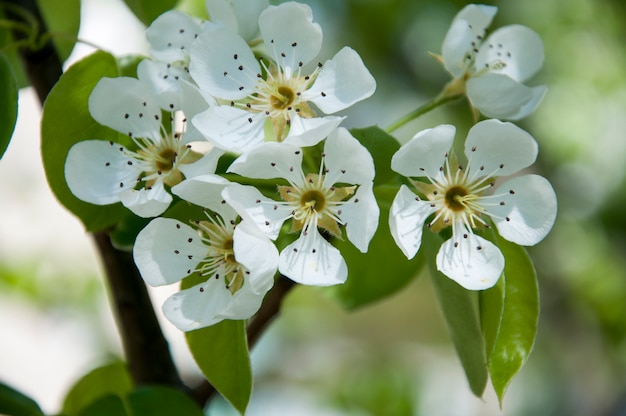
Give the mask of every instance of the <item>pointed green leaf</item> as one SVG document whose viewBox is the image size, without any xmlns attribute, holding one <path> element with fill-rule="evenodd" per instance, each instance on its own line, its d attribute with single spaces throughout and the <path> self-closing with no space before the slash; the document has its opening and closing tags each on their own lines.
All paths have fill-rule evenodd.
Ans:
<svg viewBox="0 0 626 416">
<path fill-rule="evenodd" d="M 1 159 L 11 139 L 14 129 L 17 117 L 18 105 L 18 92 L 16 83 L 13 74 L 10 63 L 6 57 L 0 54 L 0 114 L 2 114 L 2 121 L 0 124 L 0 159 Z"/>
<path fill-rule="evenodd" d="M 131 416 L 170 416 L 174 415 L 195 416 L 203 416 L 203 411 L 191 398 L 180 391 L 175 389 L 162 386 L 148 386 L 138 388 L 127 396 L 127 403 L 131 410 Z"/>
<path fill-rule="evenodd" d="M 381 211 L 378 229 L 371 241 L 367 253 L 362 253 L 347 240 L 336 240 L 332 243 L 339 249 L 348 266 L 348 279 L 344 284 L 335 286 L 328 289 L 346 309 L 354 309 L 382 299 L 396 292 L 406 286 L 419 272 L 423 265 L 423 257 L 421 253 L 410 261 L 404 255 L 394 242 L 387 225 L 390 206 L 398 187 L 386 186 L 373 188 Z"/>
<path fill-rule="evenodd" d="M 82 410 L 88 408 L 91 403 L 104 396 L 114 395 L 122 397 L 132 390 L 132 382 L 126 364 L 122 362 L 115 362 L 95 369 L 88 373 L 75 383 L 66 396 L 63 405 L 63 412 L 70 416 L 84 413 Z"/>
<path fill-rule="evenodd" d="M 481 330 L 475 299 L 476 293 L 465 289 L 452 280 L 436 270 L 435 260 L 436 254 L 441 244 L 439 237 L 430 232 L 425 232 L 422 250 L 425 249 L 426 259 L 430 269 L 434 287 L 454 345 L 467 377 L 472 392 L 479 397 L 483 394 L 488 378 L 487 364 L 485 353 L 485 347 Z"/>
<path fill-rule="evenodd" d="M 391 170 L 391 159 L 393 155 L 400 147 L 400 143 L 392 136 L 377 126 L 372 126 L 365 128 L 354 128 L 349 131 L 363 146 L 367 148 L 374 160 L 376 175 L 373 184 L 378 185 L 387 183 L 398 177 L 398 174 Z"/>
<path fill-rule="evenodd" d="M 49 94 L 44 105 L 41 131 L 42 139 L 42 157 L 47 179 L 51 189 L 60 202 L 83 222 L 88 231 L 96 231 L 105 229 L 131 213 L 119 203 L 105 206 L 98 206 L 81 201 L 72 194 L 67 185 L 64 175 L 65 160 L 70 147 L 81 140 L 94 139 L 119 141 L 124 139 L 122 135 L 97 123 L 91 116 L 88 110 L 88 98 L 97 82 L 103 77 L 117 77 L 121 71 L 114 56 L 104 52 L 96 52 L 75 64 L 67 70 Z"/>
<path fill-rule="evenodd" d="M 539 295 L 535 268 L 525 249 L 498 236 L 497 238 L 498 244 L 505 257 L 505 267 L 503 275 L 504 301 L 501 321 L 489 363 L 489 371 L 494 389 L 501 403 L 508 386 L 513 378 L 519 371 L 532 351 L 536 335 L 539 311 Z"/>
<path fill-rule="evenodd" d="M 502 319 L 504 304 L 504 279 L 501 278 L 492 288 L 479 292 L 479 304 L 481 325 L 485 342 L 485 350 L 488 362 L 493 351 L 500 326 Z"/>
<path fill-rule="evenodd" d="M 80 0 L 57 0 L 53 1 L 47 0 L 37 0 L 38 6 L 49 33 L 61 60 L 65 61 L 72 51 L 77 39 L 80 22 Z"/>
<path fill-rule="evenodd" d="M 34 400 L 20 392 L 0 382 L 0 414 L 10 416 L 43 416 L 43 412 L 39 406 Z"/>
<path fill-rule="evenodd" d="M 175 7 L 179 0 L 123 0 L 131 10 L 135 16 L 147 26 L 161 14 Z"/>
<path fill-rule="evenodd" d="M 97 399 L 81 410 L 76 416 L 129 416 L 122 398 L 115 395 L 107 395 Z"/>
<path fill-rule="evenodd" d="M 212 326 L 185 333 L 187 342 L 196 362 L 207 379 L 228 402 L 243 415 L 250 399 L 252 384 L 252 376 L 246 334 L 246 321 L 225 320 Z"/>
</svg>

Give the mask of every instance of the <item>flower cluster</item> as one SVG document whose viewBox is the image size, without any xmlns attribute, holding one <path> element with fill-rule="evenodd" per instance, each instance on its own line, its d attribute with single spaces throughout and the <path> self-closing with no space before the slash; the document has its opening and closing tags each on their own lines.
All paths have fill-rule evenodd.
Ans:
<svg viewBox="0 0 626 416">
<path fill-rule="evenodd" d="M 154 219 L 138 234 L 133 249 L 135 262 L 147 284 L 157 286 L 183 281 L 184 289 L 168 298 L 162 308 L 167 318 L 185 332 L 227 319 L 246 319 L 257 313 L 278 272 L 300 284 L 322 286 L 344 283 L 348 276 L 348 265 L 332 240 L 347 238 L 361 253 L 366 253 L 379 223 L 379 208 L 374 194 L 375 160 L 365 147 L 341 124 L 345 117 L 336 114 L 373 94 L 377 84 L 356 51 L 346 46 L 325 62 L 316 61 L 322 46 L 322 30 L 308 6 L 293 1 L 270 7 L 267 1 L 207 0 L 210 21 L 203 21 L 177 11 L 167 12 L 155 20 L 146 32 L 151 55 L 137 66 L 137 77 L 103 78 L 92 91 L 88 109 L 95 120 L 128 138 L 119 142 L 89 140 L 76 143 L 67 155 L 65 174 L 69 188 L 80 199 L 100 206 L 120 202 L 138 216 Z M 536 140 L 513 124 L 492 119 L 480 122 L 471 129 L 465 144 L 466 163 L 460 163 L 452 151 L 456 128 L 447 124 L 420 132 L 393 156 L 390 168 L 405 177 L 416 193 L 403 184 L 391 205 L 389 224 L 395 242 L 410 260 L 420 248 L 423 224 L 436 233 L 450 226 L 453 236 L 442 245 L 435 263 L 444 274 L 470 290 L 492 287 L 502 273 L 505 259 L 497 246 L 482 233 L 493 224 L 502 237 L 521 245 L 533 245 L 550 231 L 556 215 L 556 199 L 550 183 L 540 176 L 528 174 L 498 181 L 532 165 L 537 155 Z M 502 28 L 484 40 L 485 30 L 495 13 L 496 7 L 469 5 L 456 16 L 443 44 L 441 60 L 455 79 L 443 92 L 467 94 L 473 106 L 489 118 L 518 119 L 534 111 L 546 91 L 544 86 L 529 88 L 522 83 L 539 69 L 544 56 L 540 38 L 521 25 Z M 194 207 L 199 216 L 192 219 L 169 207 L 179 203 Z M 218 173 L 217 164 L 225 153 L 234 154 L 235 160 Z"/>
</svg>

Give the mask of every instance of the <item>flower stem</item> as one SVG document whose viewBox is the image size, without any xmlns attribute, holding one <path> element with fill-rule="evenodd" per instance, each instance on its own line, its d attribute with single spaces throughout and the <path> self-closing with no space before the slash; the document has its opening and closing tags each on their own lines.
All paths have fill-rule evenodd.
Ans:
<svg viewBox="0 0 626 416">
<path fill-rule="evenodd" d="M 447 94 L 445 89 L 444 92 L 433 99 L 425 103 L 416 109 L 402 117 L 396 121 L 386 128 L 387 133 L 391 133 L 411 121 L 450 101 L 454 100 L 460 97 L 462 95 L 459 93 Z"/>
</svg>

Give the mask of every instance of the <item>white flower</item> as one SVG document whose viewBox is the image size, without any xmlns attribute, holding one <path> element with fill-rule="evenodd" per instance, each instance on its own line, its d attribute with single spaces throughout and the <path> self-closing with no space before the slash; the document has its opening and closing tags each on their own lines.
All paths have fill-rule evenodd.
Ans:
<svg viewBox="0 0 626 416">
<path fill-rule="evenodd" d="M 281 251 L 278 271 L 293 280 L 303 284 L 324 286 L 342 283 L 347 279 L 347 266 L 339 251 L 326 240 L 322 233 L 338 238 L 342 237 L 341 225 L 345 228 L 348 239 L 362 252 L 366 252 L 370 241 L 378 225 L 379 210 L 373 192 L 374 165 L 371 155 L 347 130 L 342 128 L 335 131 L 327 138 L 321 164 L 318 172 L 305 175 L 301 168 L 303 157 L 301 148 L 283 143 L 266 143 L 241 156 L 230 166 L 229 171 L 249 177 L 262 179 L 285 178 L 289 184 L 278 188 L 282 201 L 278 201 L 265 197 L 255 187 L 235 185 L 226 188 L 223 193 L 224 198 L 236 209 L 245 220 L 254 222 L 272 239 L 276 239 L 285 220 L 292 218 L 292 231 L 300 231 L 300 237 Z"/>
<path fill-rule="evenodd" d="M 322 34 L 320 26 L 312 21 L 312 11 L 307 5 L 289 2 L 276 6 L 270 6 L 260 14 L 258 22 L 265 47 L 271 59 L 258 60 L 245 40 L 228 29 L 223 28 L 201 34 L 191 47 L 190 73 L 202 90 L 217 98 L 227 101 L 231 105 L 213 106 L 192 119 L 193 124 L 218 147 L 235 152 L 244 152 L 264 142 L 265 123 L 268 119 L 273 127 L 275 139 L 299 146 L 310 146 L 319 142 L 338 126 L 343 117 L 333 116 L 316 117 L 310 103 L 326 114 L 332 114 L 370 96 L 375 91 L 375 81 L 356 52 L 346 46 L 323 65 L 319 64 L 310 72 L 304 67 L 317 56 L 321 48 Z"/>
<path fill-rule="evenodd" d="M 125 77 L 101 79 L 89 97 L 89 111 L 96 121 L 127 136 L 136 150 L 132 150 L 121 144 L 102 140 L 87 140 L 76 143 L 68 153 L 65 166 L 65 177 L 71 191 L 81 200 L 98 205 L 104 205 L 120 202 L 140 217 L 151 217 L 159 215 L 167 209 L 173 197 L 167 192 L 165 186 L 172 187 L 184 178 L 206 173 L 213 173 L 218 159 L 222 152 L 216 149 L 204 155 L 193 151 L 186 136 L 180 133 L 168 134 L 161 121 L 162 113 L 155 95 L 149 87 L 137 79 Z"/>
<path fill-rule="evenodd" d="M 225 319 L 246 319 L 251 317 L 259 308 L 267 291 L 272 287 L 278 261 L 278 251 L 269 239 L 252 224 L 237 223 L 238 214 L 221 199 L 220 192 L 229 181 L 213 175 L 186 180 L 172 190 L 183 198 L 193 195 L 192 199 L 199 199 L 208 210 L 205 218 L 187 225 L 177 220 L 168 218 L 155 218 L 138 234 L 133 251 L 134 260 L 144 280 L 152 286 L 172 284 L 195 272 L 208 280 L 174 294 L 165 301 L 163 308 L 165 316 L 181 330 L 188 331 L 212 325 Z"/>
<path fill-rule="evenodd" d="M 212 22 L 223 25 L 239 35 L 249 43 L 254 42 L 259 35 L 258 18 L 260 14 L 269 4 L 269 0 L 206 0 L 206 7 Z"/>
<path fill-rule="evenodd" d="M 496 178 L 514 174 L 531 165 L 537 157 L 537 144 L 529 134 L 512 124 L 494 120 L 487 120 L 477 124 L 470 130 L 465 144 L 466 166 L 460 165 L 450 153 L 455 133 L 455 126 L 443 125 L 419 132 L 392 157 L 392 169 L 405 176 L 426 178 L 431 184 L 413 181 L 416 190 L 427 198 L 423 200 L 403 185 L 392 203 L 389 223 L 394 240 L 410 260 L 420 248 L 424 223 L 435 231 L 452 226 L 452 237 L 443 244 L 436 258 L 437 267 L 443 273 L 467 289 L 480 290 L 493 286 L 501 275 L 504 265 L 503 255 L 495 245 L 474 233 L 473 228 L 489 227 L 489 216 L 502 237 L 517 244 L 529 246 L 540 242 L 551 229 L 556 217 L 557 203 L 553 188 L 545 178 L 534 174 L 523 175 L 504 180 L 493 190 Z"/>
<path fill-rule="evenodd" d="M 544 85 L 529 87 L 522 84 L 542 67 L 544 56 L 543 43 L 539 35 L 527 27 L 519 25 L 512 25 L 500 28 L 485 39 L 485 32 L 497 10 L 495 6 L 469 4 L 455 16 L 443 42 L 442 51 L 442 59 L 446 69 L 453 75 L 457 84 L 453 83 L 451 87 L 466 92 L 473 106 L 488 117 L 515 120 L 523 118 L 533 112 L 548 90 Z"/>
</svg>

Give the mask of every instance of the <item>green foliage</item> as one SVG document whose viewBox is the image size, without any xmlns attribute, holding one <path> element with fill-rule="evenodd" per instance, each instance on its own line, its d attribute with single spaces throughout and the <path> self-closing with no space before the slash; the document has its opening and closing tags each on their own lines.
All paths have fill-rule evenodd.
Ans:
<svg viewBox="0 0 626 416">
<path fill-rule="evenodd" d="M 8 416 L 43 416 L 43 413 L 38 404 L 33 400 L 22 393 L 0 382 L 0 414 Z"/>
<path fill-rule="evenodd" d="M 160 15 L 170 9 L 174 8 L 178 2 L 178 0 L 124 0 L 124 1 L 138 19 L 146 25 L 150 25 L 150 23 Z"/>
<path fill-rule="evenodd" d="M 465 372 L 472 392 L 479 397 L 483 394 L 488 378 L 485 345 L 481 331 L 480 323 L 475 303 L 475 292 L 466 290 L 455 282 L 436 270 L 435 261 L 435 255 L 441 244 L 441 240 L 431 232 L 425 232 L 423 245 L 426 252 L 434 287 L 446 322 L 451 335 L 452 340 Z"/>
<path fill-rule="evenodd" d="M 336 240 L 332 243 L 340 250 L 348 266 L 348 279 L 344 284 L 333 287 L 329 289 L 346 309 L 354 309 L 382 299 L 398 291 L 404 287 L 418 274 L 423 265 L 423 256 L 421 253 L 409 262 L 394 242 L 388 227 L 388 216 L 391 203 L 398 187 L 375 187 L 374 191 L 381 211 L 378 229 L 371 241 L 367 253 L 362 253 L 347 240 Z"/>
<path fill-rule="evenodd" d="M 533 347 L 536 334 L 539 312 L 539 295 L 534 266 L 525 249 L 498 236 L 498 244 L 505 257 L 505 267 L 500 284 L 493 289 L 481 294 L 481 314 L 484 322 L 492 321 L 485 328 L 485 335 L 492 347 L 488 352 L 488 366 L 492 384 L 501 404 L 507 388 L 513 378 L 519 371 L 530 354 Z M 493 333 L 495 319 L 500 321 L 497 330 L 497 335 Z M 494 318 L 489 318 L 485 315 L 494 315 Z"/>
<path fill-rule="evenodd" d="M 224 320 L 218 324 L 186 333 L 186 339 L 193 357 L 206 378 L 227 401 L 243 415 L 250 399 L 252 387 L 252 376 L 246 334 L 246 321 Z"/>
<path fill-rule="evenodd" d="M 79 416 L 128 416 L 123 400 L 119 396 L 111 395 L 107 395 L 99 398 L 88 405 L 77 414 Z"/>
<path fill-rule="evenodd" d="M 57 0 L 53 1 L 47 0 L 36 0 L 49 33 L 61 60 L 64 61 L 71 53 L 77 39 L 80 23 L 80 0 Z"/>
<path fill-rule="evenodd" d="M 61 204 L 78 217 L 89 231 L 98 231 L 113 225 L 130 214 L 121 204 L 98 206 L 81 201 L 72 194 L 65 181 L 64 170 L 67 154 L 72 145 L 82 140 L 93 139 L 120 141 L 124 137 L 112 130 L 97 123 L 91 116 L 88 109 L 88 98 L 97 82 L 103 77 L 116 77 L 120 75 L 121 70 L 114 56 L 104 52 L 96 52 L 77 63 L 67 70 L 49 94 L 44 105 L 41 132 L 43 162 L 47 179 L 51 189 Z"/>
<path fill-rule="evenodd" d="M 150 386 L 138 388 L 127 396 L 127 403 L 131 411 L 129 412 L 131 416 L 169 416 L 174 415 L 197 416 L 203 416 L 202 410 L 186 395 L 182 392 L 174 389 L 160 386 Z"/>
<path fill-rule="evenodd" d="M 100 367 L 88 373 L 75 383 L 66 396 L 62 408 L 64 413 L 68 415 L 77 415 L 91 404 L 101 397 L 112 395 L 122 397 L 133 389 L 132 382 L 126 364 L 122 362 L 114 362 Z"/>
<path fill-rule="evenodd" d="M 376 174 L 374 181 L 374 186 L 387 183 L 398 177 L 398 174 L 391 170 L 391 159 L 393 155 L 400 147 L 400 143 L 392 136 L 377 126 L 372 126 L 364 128 L 353 128 L 349 132 L 369 151 L 373 158 L 375 166 Z"/>
<path fill-rule="evenodd" d="M 18 91 L 11 67 L 10 63 L 4 55 L 0 55 L 0 114 L 2 114 L 2 123 L 0 123 L 0 159 L 1 159 L 11 139 L 14 129 L 17 117 L 18 105 Z"/>
</svg>

